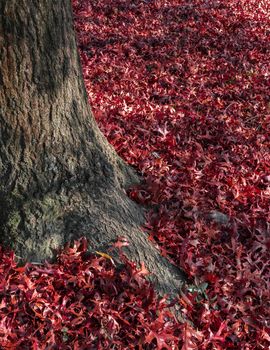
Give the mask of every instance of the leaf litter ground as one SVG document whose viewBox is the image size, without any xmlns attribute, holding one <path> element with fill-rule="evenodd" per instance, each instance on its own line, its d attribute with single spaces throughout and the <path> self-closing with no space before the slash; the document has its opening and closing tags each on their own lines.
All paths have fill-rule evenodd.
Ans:
<svg viewBox="0 0 270 350">
<path fill-rule="evenodd" d="M 270 6 L 267 0 L 214 1 L 138 0 L 74 0 L 73 5 L 78 42 L 89 99 L 100 128 L 120 155 L 144 176 L 144 184 L 128 191 L 132 199 L 151 208 L 145 228 L 149 234 L 149 239 L 158 244 L 161 253 L 186 272 L 191 282 L 177 300 L 186 321 L 180 324 L 166 307 L 166 299 L 159 300 L 150 285 L 144 278 L 144 269 L 139 270 L 122 255 L 125 268 L 118 270 L 107 255 L 87 254 L 84 239 L 67 246 L 59 255 L 57 263 L 38 266 L 29 264 L 22 268 L 16 267 L 13 254 L 1 252 L 0 311 L 0 348 L 31 349 L 268 349 L 270 345 L 270 269 L 269 265 L 270 237 L 269 209 L 270 197 L 270 93 Z"/>
</svg>

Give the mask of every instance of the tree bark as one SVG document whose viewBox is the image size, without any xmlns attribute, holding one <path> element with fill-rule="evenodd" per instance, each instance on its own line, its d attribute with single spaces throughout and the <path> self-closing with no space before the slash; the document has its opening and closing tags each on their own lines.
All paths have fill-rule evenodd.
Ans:
<svg viewBox="0 0 270 350">
<path fill-rule="evenodd" d="M 126 249 L 127 255 L 137 262 L 145 262 L 160 293 L 176 293 L 181 286 L 183 278 L 182 272 L 169 263 L 147 239 L 147 235 L 139 230 L 144 220 L 143 210 L 126 196 L 125 188 L 139 181 L 132 169 L 119 158 L 100 132 L 93 118 L 88 104 L 73 30 L 71 5 L 69 0 L 0 0 L 0 209 L 1 243 L 12 248 L 20 260 L 39 261 L 53 257 L 54 251 L 68 241 L 83 236 L 89 237 L 91 248 L 105 251 L 118 236 L 125 236 L 131 244 Z"/>
</svg>

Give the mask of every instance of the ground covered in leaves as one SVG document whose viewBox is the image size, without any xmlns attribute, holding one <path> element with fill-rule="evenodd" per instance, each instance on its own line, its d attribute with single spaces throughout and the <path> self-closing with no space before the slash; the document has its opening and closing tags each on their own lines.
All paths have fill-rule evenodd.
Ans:
<svg viewBox="0 0 270 350">
<path fill-rule="evenodd" d="M 269 215 L 270 193 L 270 93 L 270 6 L 268 1 L 258 0 L 192 0 L 73 0 L 75 21 L 85 81 L 93 111 L 101 129 L 120 155 L 144 176 L 144 185 L 129 191 L 130 197 L 151 209 L 146 226 L 150 239 L 158 244 L 161 252 L 187 273 L 190 283 L 175 302 L 179 304 L 185 320 L 180 324 L 166 308 L 166 300 L 158 300 L 148 282 L 144 280 L 145 268 L 138 269 L 122 255 L 123 267 L 119 270 L 108 255 L 87 254 L 84 239 L 64 249 L 55 264 L 15 266 L 13 254 L 1 252 L 0 309 L 0 349 L 172 349 L 188 350 L 193 349 L 268 349 L 270 345 L 270 221 Z M 118 242 L 115 249 L 124 243 Z"/>
</svg>

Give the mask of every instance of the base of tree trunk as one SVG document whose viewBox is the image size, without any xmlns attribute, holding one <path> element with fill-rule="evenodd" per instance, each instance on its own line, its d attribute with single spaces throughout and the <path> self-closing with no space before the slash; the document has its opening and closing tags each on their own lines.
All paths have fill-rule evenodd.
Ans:
<svg viewBox="0 0 270 350">
<path fill-rule="evenodd" d="M 161 255 L 157 248 L 149 241 L 146 233 L 141 230 L 144 220 L 144 210 L 127 197 L 125 190 L 107 181 L 94 183 L 79 183 L 69 187 L 62 186 L 58 192 L 51 192 L 38 197 L 26 200 L 15 196 L 7 198 L 2 195 L 1 208 L 5 207 L 5 213 L 1 217 L 6 219 L 2 223 L 5 232 L 1 239 L 5 246 L 11 247 L 15 252 L 19 265 L 28 261 L 39 262 L 46 260 L 52 260 L 55 256 L 57 250 L 63 247 L 65 243 L 84 236 L 89 240 L 89 250 L 107 253 L 113 256 L 117 262 L 117 255 L 108 250 L 119 237 L 124 237 L 130 245 L 122 248 L 125 255 L 131 260 L 136 262 L 139 267 L 143 261 L 150 274 L 149 278 L 154 284 L 157 291 L 160 295 L 169 294 L 172 298 L 178 294 L 185 279 L 184 274 Z M 121 172 L 125 169 L 126 179 L 130 179 L 126 183 L 134 182 L 136 177 L 123 162 Z"/>
<path fill-rule="evenodd" d="M 183 272 L 168 261 L 149 240 L 147 235 L 141 228 L 144 222 L 144 209 L 129 199 L 126 193 L 126 188 L 139 182 L 138 178 L 130 167 L 126 165 L 107 142 L 96 126 L 93 118 L 91 127 L 93 146 L 85 149 L 82 157 L 77 162 L 77 169 L 71 171 L 66 164 L 62 165 L 60 157 L 57 166 L 63 168 L 57 173 L 56 180 L 52 183 L 50 178 L 55 173 L 43 171 L 41 166 L 34 169 L 18 162 L 22 170 L 17 174 L 18 181 L 14 183 L 13 189 L 6 190 L 2 185 L 0 189 L 0 243 L 7 247 L 13 249 L 20 264 L 27 262 L 40 262 L 53 259 L 58 251 L 65 243 L 84 236 L 89 240 L 89 250 L 106 252 L 119 237 L 123 237 L 129 242 L 129 246 L 123 247 L 123 251 L 129 259 L 136 262 L 139 268 L 143 262 L 150 273 L 149 278 L 154 284 L 157 292 L 161 295 L 168 294 L 172 297 L 178 295 L 185 279 Z M 21 175 L 28 174 L 27 182 Z M 24 189 L 21 179 L 28 184 Z M 36 176 L 31 176 L 34 171 Z"/>
</svg>

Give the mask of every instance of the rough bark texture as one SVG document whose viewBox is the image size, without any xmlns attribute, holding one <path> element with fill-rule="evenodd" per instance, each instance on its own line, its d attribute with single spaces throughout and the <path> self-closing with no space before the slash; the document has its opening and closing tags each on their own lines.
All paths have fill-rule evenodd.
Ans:
<svg viewBox="0 0 270 350">
<path fill-rule="evenodd" d="M 139 227 L 143 222 L 143 210 L 127 198 L 124 188 L 139 180 L 134 173 L 115 153 L 99 131 L 93 118 L 88 103 L 80 66 L 72 23 L 72 13 L 70 0 L 20 0 L 0 0 L 0 208 L 1 242 L 14 249 L 19 259 L 34 261 L 51 258 L 55 250 L 68 241 L 84 235 L 90 239 L 92 249 L 105 250 L 119 236 L 126 236 L 130 243 L 126 251 L 128 256 L 137 262 L 144 261 L 150 271 L 160 293 L 178 291 L 182 284 L 183 276 L 180 271 L 169 263 L 147 239 L 146 234 L 140 231 Z"/>
</svg>

